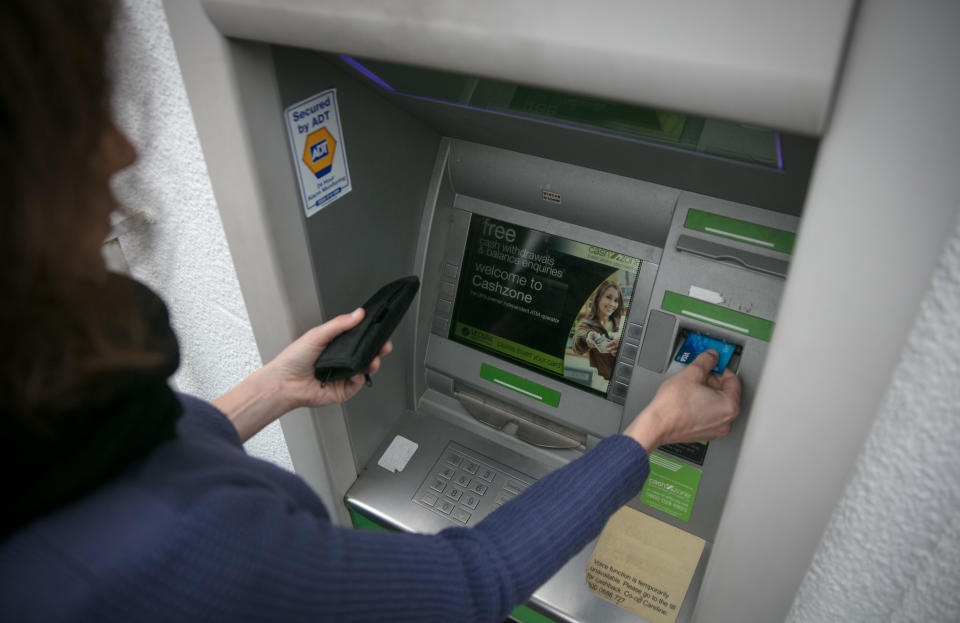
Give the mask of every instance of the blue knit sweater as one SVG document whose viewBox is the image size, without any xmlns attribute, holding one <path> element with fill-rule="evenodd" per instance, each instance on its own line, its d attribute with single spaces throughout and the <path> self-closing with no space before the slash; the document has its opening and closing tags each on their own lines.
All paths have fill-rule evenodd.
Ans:
<svg viewBox="0 0 960 623">
<path fill-rule="evenodd" d="M 245 454 L 231 423 L 211 405 L 183 395 L 184 414 L 178 425 L 178 438 L 163 444 L 87 497 L 32 522 L 0 543 L 0 619 L 7 621 L 311 621 L 500 621 L 600 532 L 609 515 L 639 491 L 650 469 L 645 451 L 635 441 L 619 435 L 606 439 L 584 457 L 550 474 L 472 528 L 450 528 L 436 535 L 386 533 L 346 529 L 332 525 L 319 498 L 295 475 Z"/>
</svg>

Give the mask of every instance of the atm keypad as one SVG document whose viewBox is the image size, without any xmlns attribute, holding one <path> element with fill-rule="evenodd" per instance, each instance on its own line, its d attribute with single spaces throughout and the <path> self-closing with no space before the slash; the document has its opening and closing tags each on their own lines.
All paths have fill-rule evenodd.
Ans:
<svg viewBox="0 0 960 623">
<path fill-rule="evenodd" d="M 504 503 L 519 494 L 534 482 L 533 478 L 457 444 L 450 442 L 414 496 L 414 502 L 460 525 L 473 524 Z"/>
</svg>

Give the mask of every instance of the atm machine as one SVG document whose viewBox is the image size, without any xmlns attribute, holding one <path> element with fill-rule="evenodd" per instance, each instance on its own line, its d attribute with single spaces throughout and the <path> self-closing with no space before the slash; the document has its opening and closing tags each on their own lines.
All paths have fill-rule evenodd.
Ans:
<svg viewBox="0 0 960 623">
<path fill-rule="evenodd" d="M 743 382 L 743 416 L 727 439 L 663 447 L 651 457 L 651 478 L 631 506 L 707 542 L 678 619 L 688 622 L 718 524 L 771 336 L 795 238 L 816 141 L 794 135 L 498 81 L 352 57 L 276 47 L 272 54 L 282 106 L 326 117 L 311 101 L 312 94 L 335 88 L 353 186 L 366 174 L 384 196 L 368 206 L 349 205 L 358 188 L 306 219 L 308 242 L 323 305 L 331 314 L 350 310 L 386 281 L 412 272 L 422 280 L 420 296 L 393 338 L 397 348 L 369 389 L 343 407 L 357 476 L 344 498 L 354 524 L 429 533 L 451 526 L 471 526 L 544 475 L 583 454 L 604 437 L 621 432 L 652 397 L 662 380 L 682 367 L 679 351 L 689 333 L 704 334 L 733 346 L 732 365 Z M 529 608 L 556 621 L 633 621 L 636 616 L 590 593 L 583 576 L 593 547 L 587 547 L 534 595 Z M 597 293 L 612 282 L 619 291 L 618 318 L 606 337 L 618 346 L 607 367 L 596 364 L 574 344 L 579 324 L 595 310 Z M 665 151 L 681 167 L 699 172 L 696 192 L 658 182 L 652 166 L 645 179 L 597 168 L 611 159 L 643 171 Z M 383 459 L 396 438 L 417 445 L 412 458 L 398 469 Z M 721 188 L 732 170 L 742 180 L 736 188 Z"/>
<path fill-rule="evenodd" d="M 686 336 L 702 334 L 731 345 L 731 365 L 743 383 L 742 413 L 728 438 L 660 448 L 651 458 L 651 478 L 629 507 L 706 542 L 676 620 L 691 621 L 733 620 L 739 606 L 704 613 L 703 598 L 716 605 L 724 571 L 714 557 L 721 531 L 745 511 L 732 508 L 729 494 L 743 464 L 770 454 L 774 440 L 749 435 L 764 424 L 753 408 L 780 317 L 811 180 L 851 18 L 852 3 L 824 4 L 812 25 L 833 22 L 818 47 L 825 50 L 812 114 L 768 114 L 786 94 L 745 93 L 739 119 L 727 99 L 713 97 L 716 116 L 683 112 L 695 90 L 651 98 L 677 107 L 654 106 L 610 76 L 580 76 L 581 84 L 554 71 L 524 82 L 507 66 L 497 75 L 453 51 L 449 60 L 391 48 L 374 35 L 379 19 L 397 28 L 409 18 L 384 9 L 369 15 L 347 3 L 278 2 L 272 7 L 222 0 L 195 3 L 170 0 L 166 5 L 222 211 L 251 200 L 259 205 L 242 219 L 223 218 L 241 278 L 270 284 L 248 305 L 260 345 L 284 342 L 283 325 L 295 334 L 320 319 L 352 310 L 383 283 L 411 273 L 421 278 L 421 291 L 393 338 L 395 349 L 369 387 L 348 403 L 283 424 L 295 465 L 340 515 L 359 527 L 428 532 L 474 524 L 530 485 L 626 427 L 666 377 L 682 368 Z M 351 184 L 349 192 L 314 212 L 297 191 L 297 150 L 291 150 L 283 112 L 334 89 Z M 644 620 L 590 592 L 584 578 L 591 544 L 534 594 L 528 606 L 513 615 L 520 621 L 603 622 Z M 603 337 L 594 332 L 591 346 L 616 345 L 601 365 L 577 344 L 579 327 L 597 311 L 597 296 L 610 286 L 619 295 L 614 320 Z M 416 450 L 398 465 L 384 462 L 397 438 L 414 443 Z M 427 20 L 423 36 L 440 38 L 444 19 Z M 247 269 L 238 247 L 270 261 Z M 239 151 L 246 168 L 230 170 Z"/>
</svg>

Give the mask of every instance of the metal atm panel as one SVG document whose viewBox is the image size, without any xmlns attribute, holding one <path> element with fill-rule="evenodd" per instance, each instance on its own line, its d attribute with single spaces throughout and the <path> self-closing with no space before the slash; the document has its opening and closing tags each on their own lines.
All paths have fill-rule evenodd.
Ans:
<svg viewBox="0 0 960 623">
<path fill-rule="evenodd" d="M 528 172 L 528 185 L 535 188 L 537 180 L 587 175 L 574 166 L 506 151 L 498 161 L 493 148 L 445 138 L 434 174 L 437 202 L 424 213 L 420 243 L 424 288 L 418 311 L 416 361 L 425 375 L 416 410 L 406 410 L 374 454 L 377 458 L 397 434 L 417 442 L 421 448 L 403 472 L 394 474 L 370 462 L 347 494 L 347 505 L 392 528 L 429 532 L 455 525 L 473 525 L 493 508 L 491 498 L 478 498 L 470 487 L 476 482 L 495 498 L 509 499 L 511 493 L 470 478 L 457 484 L 458 469 L 442 460 L 444 454 L 460 448 L 463 459 L 517 482 L 531 482 L 582 454 L 602 437 L 622 430 L 649 399 L 661 381 L 680 366 L 672 360 L 682 331 L 696 329 L 740 346 L 735 363 L 744 382 L 744 412 L 748 412 L 753 389 L 758 381 L 769 335 L 763 331 L 773 326 L 784 277 L 770 273 L 770 266 L 788 266 L 789 254 L 758 237 L 747 241 L 744 232 L 792 240 L 798 218 L 614 176 L 603 179 L 611 189 L 606 197 L 596 197 L 600 214 L 628 195 L 639 222 L 647 209 L 651 228 L 638 235 L 660 244 L 633 241 L 582 226 L 590 217 L 578 209 L 575 224 L 458 193 L 458 179 L 450 164 L 486 177 L 495 186 L 501 174 L 522 189 L 517 170 Z M 628 389 L 623 400 L 600 399 L 519 365 L 449 340 L 451 307 L 456 296 L 470 221 L 479 217 L 490 217 L 611 248 L 642 258 L 643 264 L 627 324 L 633 328 L 622 344 L 631 346 L 629 358 L 618 361 L 618 378 Z M 710 443 L 699 463 L 670 448 L 657 453 L 701 472 L 700 487 L 688 519 L 649 506 L 638 496 L 629 505 L 708 541 L 678 620 L 689 620 L 717 527 L 747 417 L 743 418 L 730 436 Z M 593 546 L 589 546 L 534 595 L 532 604 L 558 621 L 635 620 L 633 615 L 589 593 L 582 576 Z M 570 397 L 570 411 L 560 414 L 469 372 L 488 364 Z M 524 426 L 545 422 L 574 442 L 560 450 L 550 441 L 537 446 L 524 440 Z M 727 310 L 714 318 L 698 309 L 687 315 L 670 300 L 671 293 L 682 301 L 697 300 L 707 309 Z M 727 321 L 739 314 L 756 317 L 756 326 L 741 327 Z M 709 287 L 720 301 L 711 303 L 689 296 Z M 492 417 L 478 417 L 471 402 L 478 394 Z M 631 222 L 622 229 L 640 231 L 644 226 Z M 443 497 L 451 488 L 456 499 Z M 445 483 L 443 470 L 454 478 Z M 581 414 L 592 413 L 589 423 Z"/>
</svg>

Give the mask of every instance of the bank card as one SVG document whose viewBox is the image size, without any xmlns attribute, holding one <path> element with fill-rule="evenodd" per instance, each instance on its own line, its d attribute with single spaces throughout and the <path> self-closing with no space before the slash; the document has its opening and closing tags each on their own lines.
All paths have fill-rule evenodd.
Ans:
<svg viewBox="0 0 960 623">
<path fill-rule="evenodd" d="M 722 374 L 737 346 L 697 333 L 689 333 L 677 353 L 674 361 L 684 364 L 688 364 L 704 351 L 710 349 L 715 349 L 719 354 L 719 360 L 712 373 L 718 375 Z"/>
</svg>

